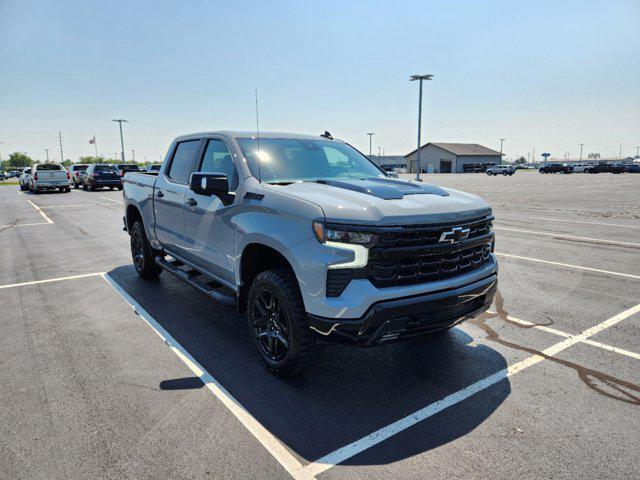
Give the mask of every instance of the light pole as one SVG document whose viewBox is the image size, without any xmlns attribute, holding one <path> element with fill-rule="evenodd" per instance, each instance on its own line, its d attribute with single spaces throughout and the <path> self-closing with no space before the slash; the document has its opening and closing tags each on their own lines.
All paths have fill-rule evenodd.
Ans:
<svg viewBox="0 0 640 480">
<path fill-rule="evenodd" d="M 580 155 L 579 159 L 580 163 L 582 162 L 583 150 L 583 146 L 584 148 L 585 143 L 581 143 L 580 145 L 579 143 L 580 149 Z"/>
<path fill-rule="evenodd" d="M 640 158 L 639 154 L 640 150 L 640 146 L 636 146 L 635 149 L 636 147 L 636 157 L 634 158 L 638 159 Z M 2 143 L 1 141 L 0 143 Z"/>
<path fill-rule="evenodd" d="M 416 181 L 421 181 L 420 177 L 421 169 L 420 153 L 421 145 L 421 128 L 422 106 L 422 86 L 424 80 L 431 80 L 434 75 L 432 74 L 423 74 L 421 75 L 413 75 L 410 77 L 410 81 L 419 81 L 419 94 L 418 117 L 418 135 L 416 157 L 416 164 L 417 168 L 416 177 Z"/>
<path fill-rule="evenodd" d="M 621 158 L 622 150 L 622 145 L 624 144 L 620 143 L 619 147 L 618 158 L 619 159 Z"/>
<path fill-rule="evenodd" d="M 125 158 L 124 147 L 123 136 L 122 123 L 129 123 L 129 121 L 124 119 L 114 119 L 113 122 L 118 122 L 119 124 L 120 135 L 121 143 L 121 159 L 124 164 L 125 162 Z"/>
<path fill-rule="evenodd" d="M 46 162 L 49 163 L 49 149 L 44 149 L 44 150 L 46 154 L 46 160 L 47 158 Z"/>
<path fill-rule="evenodd" d="M 371 159 L 372 155 L 372 138 L 375 134 L 374 132 L 370 132 L 366 134 L 369 136 L 369 159 Z"/>
<path fill-rule="evenodd" d="M 503 144 L 506 139 L 507 138 L 500 138 L 500 148 L 501 162 L 502 160 L 503 148 Z"/>
<path fill-rule="evenodd" d="M 135 162 L 135 151 L 134 149 L 130 150 L 132 151 L 132 162 L 136 163 Z"/>
</svg>

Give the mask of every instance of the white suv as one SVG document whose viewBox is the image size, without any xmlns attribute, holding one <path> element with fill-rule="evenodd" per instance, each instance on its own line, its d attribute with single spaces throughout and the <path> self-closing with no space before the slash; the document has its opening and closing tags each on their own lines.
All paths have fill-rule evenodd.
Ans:
<svg viewBox="0 0 640 480">
<path fill-rule="evenodd" d="M 500 166 L 491 167 L 486 170 L 486 174 L 490 176 L 492 175 L 496 175 L 501 174 L 505 176 L 508 175 L 513 175 L 515 172 L 515 168 L 511 165 L 498 165 Z"/>
</svg>

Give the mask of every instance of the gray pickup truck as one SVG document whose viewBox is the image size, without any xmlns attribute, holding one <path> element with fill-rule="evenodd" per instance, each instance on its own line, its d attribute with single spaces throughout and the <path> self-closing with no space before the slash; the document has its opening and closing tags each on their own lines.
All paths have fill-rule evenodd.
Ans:
<svg viewBox="0 0 640 480">
<path fill-rule="evenodd" d="M 173 142 L 159 172 L 124 174 L 124 229 L 129 233 L 133 263 L 140 277 L 151 280 L 165 270 L 219 302 L 246 312 L 250 334 L 259 357 L 271 372 L 284 376 L 297 375 L 313 365 L 323 342 L 340 342 L 363 346 L 377 345 L 408 337 L 445 330 L 488 309 L 498 285 L 491 208 L 477 196 L 436 186 L 391 178 L 351 145 L 331 137 L 328 132 L 320 136 L 222 131 L 181 136 Z"/>
</svg>

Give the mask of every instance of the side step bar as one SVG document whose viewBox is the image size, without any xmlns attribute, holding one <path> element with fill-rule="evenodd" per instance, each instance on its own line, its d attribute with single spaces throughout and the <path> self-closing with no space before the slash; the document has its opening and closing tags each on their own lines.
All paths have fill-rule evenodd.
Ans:
<svg viewBox="0 0 640 480">
<path fill-rule="evenodd" d="M 204 281 L 195 278 L 201 276 L 200 272 L 194 270 L 177 260 L 170 261 L 165 259 L 160 256 L 155 256 L 155 263 L 176 277 L 224 306 L 233 307 L 237 306 L 236 295 L 225 294 L 220 291 L 227 288 L 214 280 Z M 189 270 L 185 270 L 179 267 L 185 267 Z"/>
</svg>

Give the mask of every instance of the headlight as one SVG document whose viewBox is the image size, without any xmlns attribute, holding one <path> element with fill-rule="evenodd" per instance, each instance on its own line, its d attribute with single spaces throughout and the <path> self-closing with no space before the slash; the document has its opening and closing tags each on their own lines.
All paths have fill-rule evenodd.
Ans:
<svg viewBox="0 0 640 480">
<path fill-rule="evenodd" d="M 313 230 L 316 237 L 321 243 L 334 242 L 370 246 L 377 240 L 377 236 L 374 234 L 362 232 L 353 232 L 335 229 L 326 227 L 324 223 L 319 221 L 313 221 Z"/>
<path fill-rule="evenodd" d="M 327 246 L 353 252 L 353 258 L 349 260 L 328 265 L 328 269 L 357 268 L 363 268 L 367 266 L 368 260 L 368 248 L 376 239 L 377 235 L 359 232 L 351 232 L 327 228 L 321 221 L 313 221 L 313 230 L 316 237 L 319 241 Z"/>
</svg>

